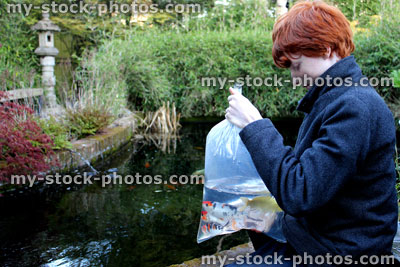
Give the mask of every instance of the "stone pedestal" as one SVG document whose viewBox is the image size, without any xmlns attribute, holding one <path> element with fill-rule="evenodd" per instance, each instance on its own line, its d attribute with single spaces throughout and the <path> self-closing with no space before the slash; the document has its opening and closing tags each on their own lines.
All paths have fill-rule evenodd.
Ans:
<svg viewBox="0 0 400 267">
<path fill-rule="evenodd" d="M 48 108 L 54 108 L 57 106 L 55 90 L 54 89 L 55 84 L 56 80 L 54 74 L 55 58 L 52 56 L 43 56 L 45 57 L 41 57 L 40 62 L 42 66 L 42 85 L 45 89 L 45 101 L 46 99 L 45 107 Z"/>
<path fill-rule="evenodd" d="M 55 115 L 55 116 L 63 114 L 64 112 L 63 108 L 57 104 L 55 90 L 56 79 L 54 74 L 55 58 L 59 52 L 55 46 L 54 48 L 54 32 L 60 31 L 60 28 L 52 22 L 49 18 L 49 14 L 44 12 L 43 15 L 43 19 L 41 20 L 33 26 L 32 25 L 32 30 L 35 30 L 39 32 L 39 47 L 35 51 L 36 54 L 40 56 L 40 63 L 42 66 L 42 84 L 44 91 L 44 105 L 41 116 L 46 117 L 51 115 Z"/>
</svg>

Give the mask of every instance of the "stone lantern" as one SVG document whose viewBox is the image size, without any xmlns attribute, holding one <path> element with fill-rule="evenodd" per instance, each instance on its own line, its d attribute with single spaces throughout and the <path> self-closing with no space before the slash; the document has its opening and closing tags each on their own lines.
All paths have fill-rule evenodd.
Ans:
<svg viewBox="0 0 400 267">
<path fill-rule="evenodd" d="M 61 107 L 57 104 L 56 100 L 56 96 L 54 87 L 56 82 L 56 79 L 54 74 L 55 58 L 59 53 L 58 49 L 54 45 L 54 32 L 60 31 L 60 28 L 49 19 L 49 14 L 44 12 L 43 12 L 42 16 L 43 16 L 42 20 L 38 21 L 31 29 L 39 32 L 39 47 L 35 51 L 36 54 L 40 56 L 40 63 L 42 66 L 42 83 L 45 97 L 44 114 L 53 114 L 61 112 Z"/>
</svg>

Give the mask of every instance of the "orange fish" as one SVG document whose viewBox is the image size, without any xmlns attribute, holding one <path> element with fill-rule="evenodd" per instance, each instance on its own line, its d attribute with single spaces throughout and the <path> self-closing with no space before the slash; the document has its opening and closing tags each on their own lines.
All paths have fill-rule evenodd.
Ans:
<svg viewBox="0 0 400 267">
<path fill-rule="evenodd" d="M 203 179 L 199 179 L 198 181 L 197 179 L 195 184 L 204 184 L 204 180 Z"/>
<path fill-rule="evenodd" d="M 146 167 L 144 168 L 149 168 L 151 166 L 149 162 L 146 162 L 144 166 Z"/>
<path fill-rule="evenodd" d="M 240 229 L 236 226 L 236 222 L 233 218 L 232 220 L 232 227 L 234 230 L 238 230 Z"/>
<path fill-rule="evenodd" d="M 176 190 L 176 187 L 172 185 L 166 184 L 164 185 L 170 189 L 175 190 Z"/>
<path fill-rule="evenodd" d="M 206 214 L 207 216 L 207 211 L 201 211 L 202 217 L 201 215 L 202 220 L 207 221 L 207 217 Z"/>
<path fill-rule="evenodd" d="M 213 205 L 211 201 L 203 201 L 202 203 L 207 206 L 212 206 Z"/>
<path fill-rule="evenodd" d="M 133 186 L 130 186 L 129 185 L 128 190 L 132 190 L 136 188 L 136 186 L 134 184 Z"/>
<path fill-rule="evenodd" d="M 208 224 L 204 224 L 201 229 L 204 234 L 211 233 L 215 231 L 221 232 L 219 231 L 221 231 L 223 227 L 221 225 L 214 223 L 206 223 Z"/>
</svg>

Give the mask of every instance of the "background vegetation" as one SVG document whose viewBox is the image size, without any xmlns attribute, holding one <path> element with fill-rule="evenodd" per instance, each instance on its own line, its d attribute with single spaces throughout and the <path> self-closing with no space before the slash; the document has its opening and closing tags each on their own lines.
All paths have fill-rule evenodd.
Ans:
<svg viewBox="0 0 400 267">
<path fill-rule="evenodd" d="M 290 77 L 289 71 L 278 69 L 273 63 L 271 52 L 272 45 L 271 34 L 274 18 L 268 15 L 268 12 L 255 9 L 260 2 L 251 1 L 246 3 L 238 2 L 228 8 L 215 8 L 208 18 L 194 18 L 187 23 L 184 29 L 167 30 L 158 28 L 145 31 L 129 31 L 124 37 L 105 41 L 96 52 L 91 64 L 113 76 L 103 85 L 109 87 L 118 84 L 117 95 L 127 94 L 128 104 L 131 109 L 147 111 L 156 109 L 164 101 L 175 101 L 178 109 L 184 117 L 213 116 L 222 116 L 226 107 L 227 90 L 231 83 L 220 90 L 219 86 L 202 86 L 201 77 L 226 77 L 231 80 L 240 77 L 272 77 L 276 75 L 284 80 Z M 398 55 L 400 48 L 400 41 L 399 17 L 388 16 L 389 11 L 400 10 L 399 5 L 392 2 L 392 6 L 383 6 L 378 15 L 366 16 L 361 24 L 356 20 L 352 24 L 355 35 L 356 50 L 354 54 L 364 73 L 369 77 L 385 78 L 394 77 L 395 71 L 400 69 L 400 59 Z M 282 87 L 274 86 L 244 87 L 244 94 L 260 109 L 264 116 L 275 117 L 300 116 L 295 110 L 297 102 L 305 93 L 303 89 L 292 90 L 290 83 Z M 399 92 L 394 86 L 382 87 L 377 86 L 377 90 L 386 100 L 396 115 Z M 102 60 L 105 58 L 114 58 L 113 62 Z M 369 8 L 366 13 L 372 14 Z"/>
<path fill-rule="evenodd" d="M 82 109 L 84 105 L 94 106 L 85 99 L 96 97 L 96 105 L 100 105 L 112 116 L 121 116 L 126 108 L 143 111 L 156 111 L 165 101 L 176 102 L 177 109 L 184 117 L 221 116 L 226 106 L 227 89 L 231 82 L 223 88 L 203 86 L 199 80 L 203 77 L 225 77 L 233 79 L 240 77 L 270 77 L 275 74 L 286 79 L 290 72 L 274 67 L 271 55 L 271 32 L 274 22 L 274 1 L 258 0 L 239 1 L 233 0 L 223 4 L 216 4 L 210 0 L 199 0 L 195 2 L 187 0 L 178 3 L 200 3 L 203 9 L 203 14 L 154 14 L 142 21 L 132 20 L 132 14 L 115 14 L 107 13 L 101 16 L 95 12 L 87 14 L 52 14 L 52 18 L 63 30 L 55 37 L 64 40 L 62 49 L 67 50 L 73 66 L 68 83 L 57 83 L 57 92 L 60 103 L 71 108 L 78 98 Z M 356 0 L 352 1 L 332 0 L 351 21 L 355 35 L 356 48 L 355 55 L 365 74 L 370 77 L 395 77 L 400 67 L 400 60 L 398 56 L 400 35 L 399 16 L 391 16 L 400 10 L 398 1 Z M 32 52 L 37 45 L 37 34 L 29 29 L 41 17 L 40 10 L 33 10 L 29 17 L 22 14 L 4 14 L 0 20 L 1 45 L 0 50 L 0 84 L 2 90 L 38 85 L 39 58 Z M 290 84 L 283 87 L 244 87 L 244 93 L 260 109 L 264 116 L 276 117 L 299 116 L 294 110 L 298 101 L 305 92 L 301 89 L 292 90 Z M 391 87 L 376 88 L 391 107 L 396 117 L 400 94 L 398 87 Z M 1 0 L 0 7 L 3 12 L 7 3 L 23 3 L 23 1 Z M 37 5 L 46 1 L 36 0 L 30 3 Z M 108 3 L 108 1 L 88 1 L 92 3 Z M 66 3 L 70 1 L 57 0 L 56 3 Z M 164 2 L 154 1 L 163 7 Z M 12 30 L 13 34 L 6 34 Z"/>
<path fill-rule="evenodd" d="M 56 44 L 60 51 L 57 68 L 65 61 L 71 66 L 63 73 L 56 69 L 58 82 L 56 86 L 59 102 L 69 110 L 67 120 L 62 123 L 52 121 L 49 125 L 41 124 L 48 135 L 61 135 L 59 139 L 53 137 L 54 147 L 69 147 L 68 140 L 97 132 L 110 121 L 127 113 L 127 109 L 144 112 L 155 111 L 168 101 L 175 104 L 182 117 L 222 116 L 226 107 L 229 83 L 222 87 L 201 85 L 201 78 L 208 77 L 235 79 L 239 77 L 272 77 L 276 75 L 284 80 L 290 76 L 289 71 L 280 69 L 274 66 L 271 55 L 271 32 L 275 19 L 275 0 L 233 0 L 222 3 L 211 0 L 183 0 L 178 3 L 199 3 L 203 7 L 202 14 L 168 14 L 164 12 L 149 15 L 141 21 L 130 14 L 107 13 L 101 16 L 95 12 L 87 14 L 52 14 L 51 19 L 61 27 L 62 31 L 56 34 Z M 369 77 L 385 78 L 392 77 L 395 85 L 376 88 L 389 105 L 399 126 L 400 110 L 400 15 L 400 2 L 392 0 L 356 0 L 350 1 L 332 0 L 344 13 L 351 22 L 356 48 L 354 54 L 364 73 Z M 7 3 L 28 3 L 37 5 L 46 1 L 38 0 L 26 2 L 18 0 L 0 0 L 0 91 L 26 87 L 40 87 L 40 67 L 38 58 L 33 52 L 37 45 L 37 34 L 29 28 L 41 18 L 40 10 L 33 10 L 30 15 L 4 13 Z M 290 83 L 282 87 L 278 86 L 244 87 L 244 93 L 265 116 L 277 118 L 302 116 L 294 110 L 298 102 L 305 92 L 303 88 L 292 89 Z M 70 3 L 78 1 L 57 0 L 56 3 Z M 87 118 L 83 119 L 79 111 L 85 111 Z M 91 3 L 106 3 L 109 1 L 87 1 Z M 163 7 L 164 2 L 153 0 Z M 67 128 L 66 133 L 59 130 L 63 127 Z M 292 6 L 294 1 L 288 1 Z"/>
</svg>

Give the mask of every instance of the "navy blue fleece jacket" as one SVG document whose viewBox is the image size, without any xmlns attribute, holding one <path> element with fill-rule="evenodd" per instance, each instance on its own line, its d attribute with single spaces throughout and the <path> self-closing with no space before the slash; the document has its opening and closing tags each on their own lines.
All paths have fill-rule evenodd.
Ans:
<svg viewBox="0 0 400 267">
<path fill-rule="evenodd" d="M 251 156 L 258 172 L 284 212 L 283 231 L 288 241 L 301 256 L 305 251 L 310 255 L 352 255 L 354 259 L 362 255 L 374 255 L 391 254 L 392 243 L 397 229 L 397 196 L 395 188 L 395 168 L 394 163 L 395 139 L 395 128 L 392 114 L 383 100 L 372 87 L 358 85 L 337 87 L 324 85 L 319 87 L 314 85 L 299 102 L 297 109 L 305 113 L 305 117 L 300 128 L 297 141 L 294 149 L 284 145 L 282 137 L 269 119 L 258 120 L 249 124 L 239 134 Z M 358 83 L 363 76 L 353 56 L 349 56 L 339 61 L 326 71 L 321 77 L 351 77 L 353 82 Z"/>
</svg>

